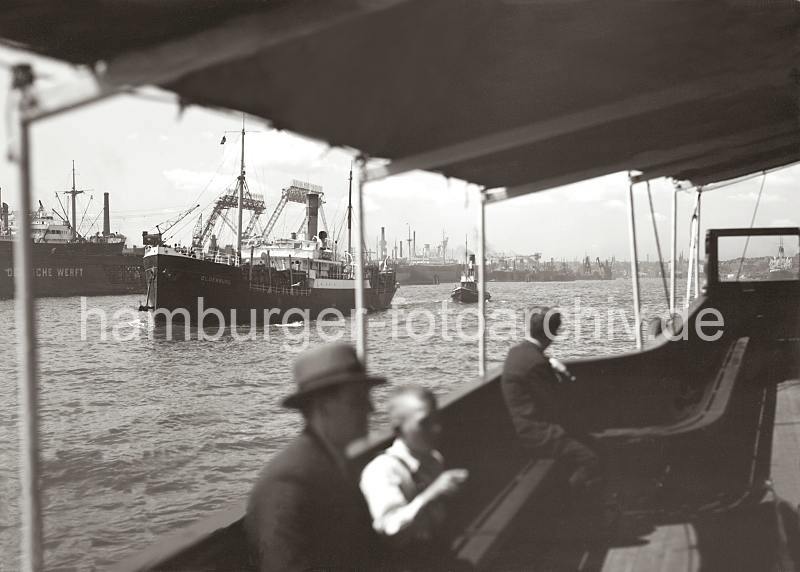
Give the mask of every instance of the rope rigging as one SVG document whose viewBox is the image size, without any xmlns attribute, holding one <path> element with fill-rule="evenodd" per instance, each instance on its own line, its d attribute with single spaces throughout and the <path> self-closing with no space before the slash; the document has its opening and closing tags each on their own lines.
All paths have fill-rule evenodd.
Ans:
<svg viewBox="0 0 800 572">
<path fill-rule="evenodd" d="M 649 179 L 646 183 L 647 192 L 652 223 L 659 261 L 660 270 L 668 310 L 671 307 L 669 289 L 667 282 L 659 236 L 656 220 L 654 207 L 651 190 L 650 182 Z"/>
</svg>

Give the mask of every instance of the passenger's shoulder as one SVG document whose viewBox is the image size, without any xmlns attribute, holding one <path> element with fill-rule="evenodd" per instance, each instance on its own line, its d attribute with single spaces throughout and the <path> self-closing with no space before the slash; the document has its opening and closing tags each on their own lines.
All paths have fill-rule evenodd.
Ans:
<svg viewBox="0 0 800 572">
<path fill-rule="evenodd" d="M 306 434 L 301 434 L 273 457 L 262 471 L 259 477 L 259 481 L 270 481 L 288 477 L 301 476 L 308 473 L 310 469 L 319 464 L 321 459 L 326 459 L 325 455 L 320 455 L 318 448 L 312 439 Z"/>
<path fill-rule="evenodd" d="M 395 457 L 385 452 L 382 452 L 373 458 L 364 468 L 361 473 L 360 481 L 362 489 L 377 482 L 392 481 L 397 481 L 400 477 L 400 472 L 402 471 L 401 462 Z"/>
</svg>

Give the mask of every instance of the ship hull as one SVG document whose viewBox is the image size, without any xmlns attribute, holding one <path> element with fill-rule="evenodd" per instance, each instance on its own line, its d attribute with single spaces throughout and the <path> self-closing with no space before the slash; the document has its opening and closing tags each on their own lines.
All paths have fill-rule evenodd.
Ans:
<svg viewBox="0 0 800 572">
<path fill-rule="evenodd" d="M 153 310 L 157 321 L 190 319 L 194 323 L 218 325 L 221 313 L 223 323 L 276 323 L 346 316 L 355 308 L 355 288 L 330 287 L 294 288 L 270 285 L 250 278 L 248 268 L 209 261 L 169 255 L 155 255 L 144 257 L 147 291 L 147 310 Z M 369 312 L 389 309 L 396 289 L 393 274 L 390 281 L 382 287 L 365 289 L 365 306 Z M 337 281 L 324 281 L 333 284 Z"/>
<path fill-rule="evenodd" d="M 794 280 L 798 280 L 798 274 L 796 271 L 786 270 L 774 270 L 769 272 L 768 276 L 769 280 L 773 281 Z"/>
<path fill-rule="evenodd" d="M 543 270 L 535 271 L 497 270 L 491 270 L 487 272 L 487 280 L 495 282 L 551 282 L 573 281 L 577 278 L 573 273 L 566 271 Z"/>
<path fill-rule="evenodd" d="M 81 248 L 76 245 L 58 245 L 33 244 L 33 288 L 35 297 L 58 297 L 139 294 L 144 293 L 144 271 L 141 257 L 121 253 L 121 246 L 108 249 Z M 13 261 L 12 241 L 1 241 L 0 246 L 0 299 L 14 298 L 15 271 Z M 87 254 L 87 249 L 93 253 Z"/>
<path fill-rule="evenodd" d="M 459 281 L 463 265 L 454 263 L 455 264 L 399 264 L 396 269 L 397 282 L 402 286 L 409 285 L 431 285 L 453 283 Z"/>
<path fill-rule="evenodd" d="M 461 287 L 456 287 L 451 294 L 451 298 L 455 301 L 461 303 L 477 303 L 479 300 L 479 294 L 477 290 Z M 486 291 L 484 294 L 485 301 L 491 299 L 491 295 Z"/>
</svg>

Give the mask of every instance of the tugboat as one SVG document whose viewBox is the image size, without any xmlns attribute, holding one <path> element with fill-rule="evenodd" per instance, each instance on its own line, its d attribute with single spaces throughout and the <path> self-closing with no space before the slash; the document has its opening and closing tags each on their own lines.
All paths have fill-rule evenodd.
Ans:
<svg viewBox="0 0 800 572">
<path fill-rule="evenodd" d="M 34 271 L 33 276 L 34 293 L 38 297 L 50 297 L 108 295 L 139 293 L 144 292 L 144 273 L 140 256 L 124 251 L 126 236 L 110 231 L 109 194 L 104 192 L 103 231 L 87 237 L 78 230 L 80 226 L 76 214 L 76 196 L 86 191 L 76 189 L 75 166 L 73 161 L 72 172 L 72 189 L 63 192 L 71 197 L 71 219 L 64 210 L 62 215 L 55 211 L 49 212 L 41 202 L 29 221 L 33 242 Z M 9 211 L 8 205 L 0 200 L 0 299 L 12 298 L 14 294 L 13 244 L 21 221 Z"/>
<path fill-rule="evenodd" d="M 327 231 L 318 228 L 318 217 L 327 227 L 322 207 L 324 195 L 320 186 L 296 180 L 285 189 L 263 232 L 258 233 L 259 217 L 265 210 L 263 197 L 250 192 L 246 181 L 244 161 L 244 144 L 245 130 L 243 125 L 241 164 L 236 186 L 218 198 L 214 210 L 203 226 L 199 220 L 190 247 L 172 246 L 164 243 L 161 234 L 151 235 L 144 231 L 147 302 L 138 309 L 154 311 L 156 320 L 182 319 L 201 324 L 212 316 L 223 323 L 271 323 L 307 320 L 349 314 L 355 307 L 356 263 L 350 243 L 346 252 L 340 253 Z M 382 262 L 367 264 L 364 269 L 365 289 L 365 306 L 370 312 L 389 308 L 397 287 L 394 269 L 385 256 Z M 270 235 L 286 205 L 290 202 L 304 204 L 306 208 L 305 220 L 298 231 L 285 238 L 271 239 Z M 218 219 L 227 220 L 224 211 L 238 208 L 237 246 L 220 248 L 212 232 Z M 242 218 L 244 210 L 252 212 L 249 224 L 243 229 Z M 348 208 L 348 229 L 352 224 L 352 199 Z"/>
<path fill-rule="evenodd" d="M 476 281 L 474 268 L 475 262 L 475 255 L 471 254 L 461 278 L 460 285 L 454 287 L 450 297 L 455 301 L 462 303 L 477 303 L 479 299 L 478 285 Z M 491 296 L 488 292 L 484 292 L 484 298 L 487 300 L 491 299 Z"/>
</svg>

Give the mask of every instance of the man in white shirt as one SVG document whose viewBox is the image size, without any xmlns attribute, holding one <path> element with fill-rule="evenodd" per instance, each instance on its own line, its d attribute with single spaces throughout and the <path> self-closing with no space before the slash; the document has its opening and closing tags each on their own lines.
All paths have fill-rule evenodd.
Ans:
<svg viewBox="0 0 800 572">
<path fill-rule="evenodd" d="M 419 386 L 406 386 L 398 389 L 390 399 L 388 406 L 390 421 L 397 437 L 391 446 L 369 463 L 362 472 L 360 486 L 368 505 L 373 521 L 373 529 L 389 540 L 391 546 L 397 548 L 414 546 L 421 542 L 426 544 L 435 539 L 445 516 L 444 498 L 456 494 L 469 475 L 465 469 L 444 470 L 444 460 L 436 448 L 441 432 L 441 426 L 438 420 L 436 398 L 430 390 Z"/>
</svg>

